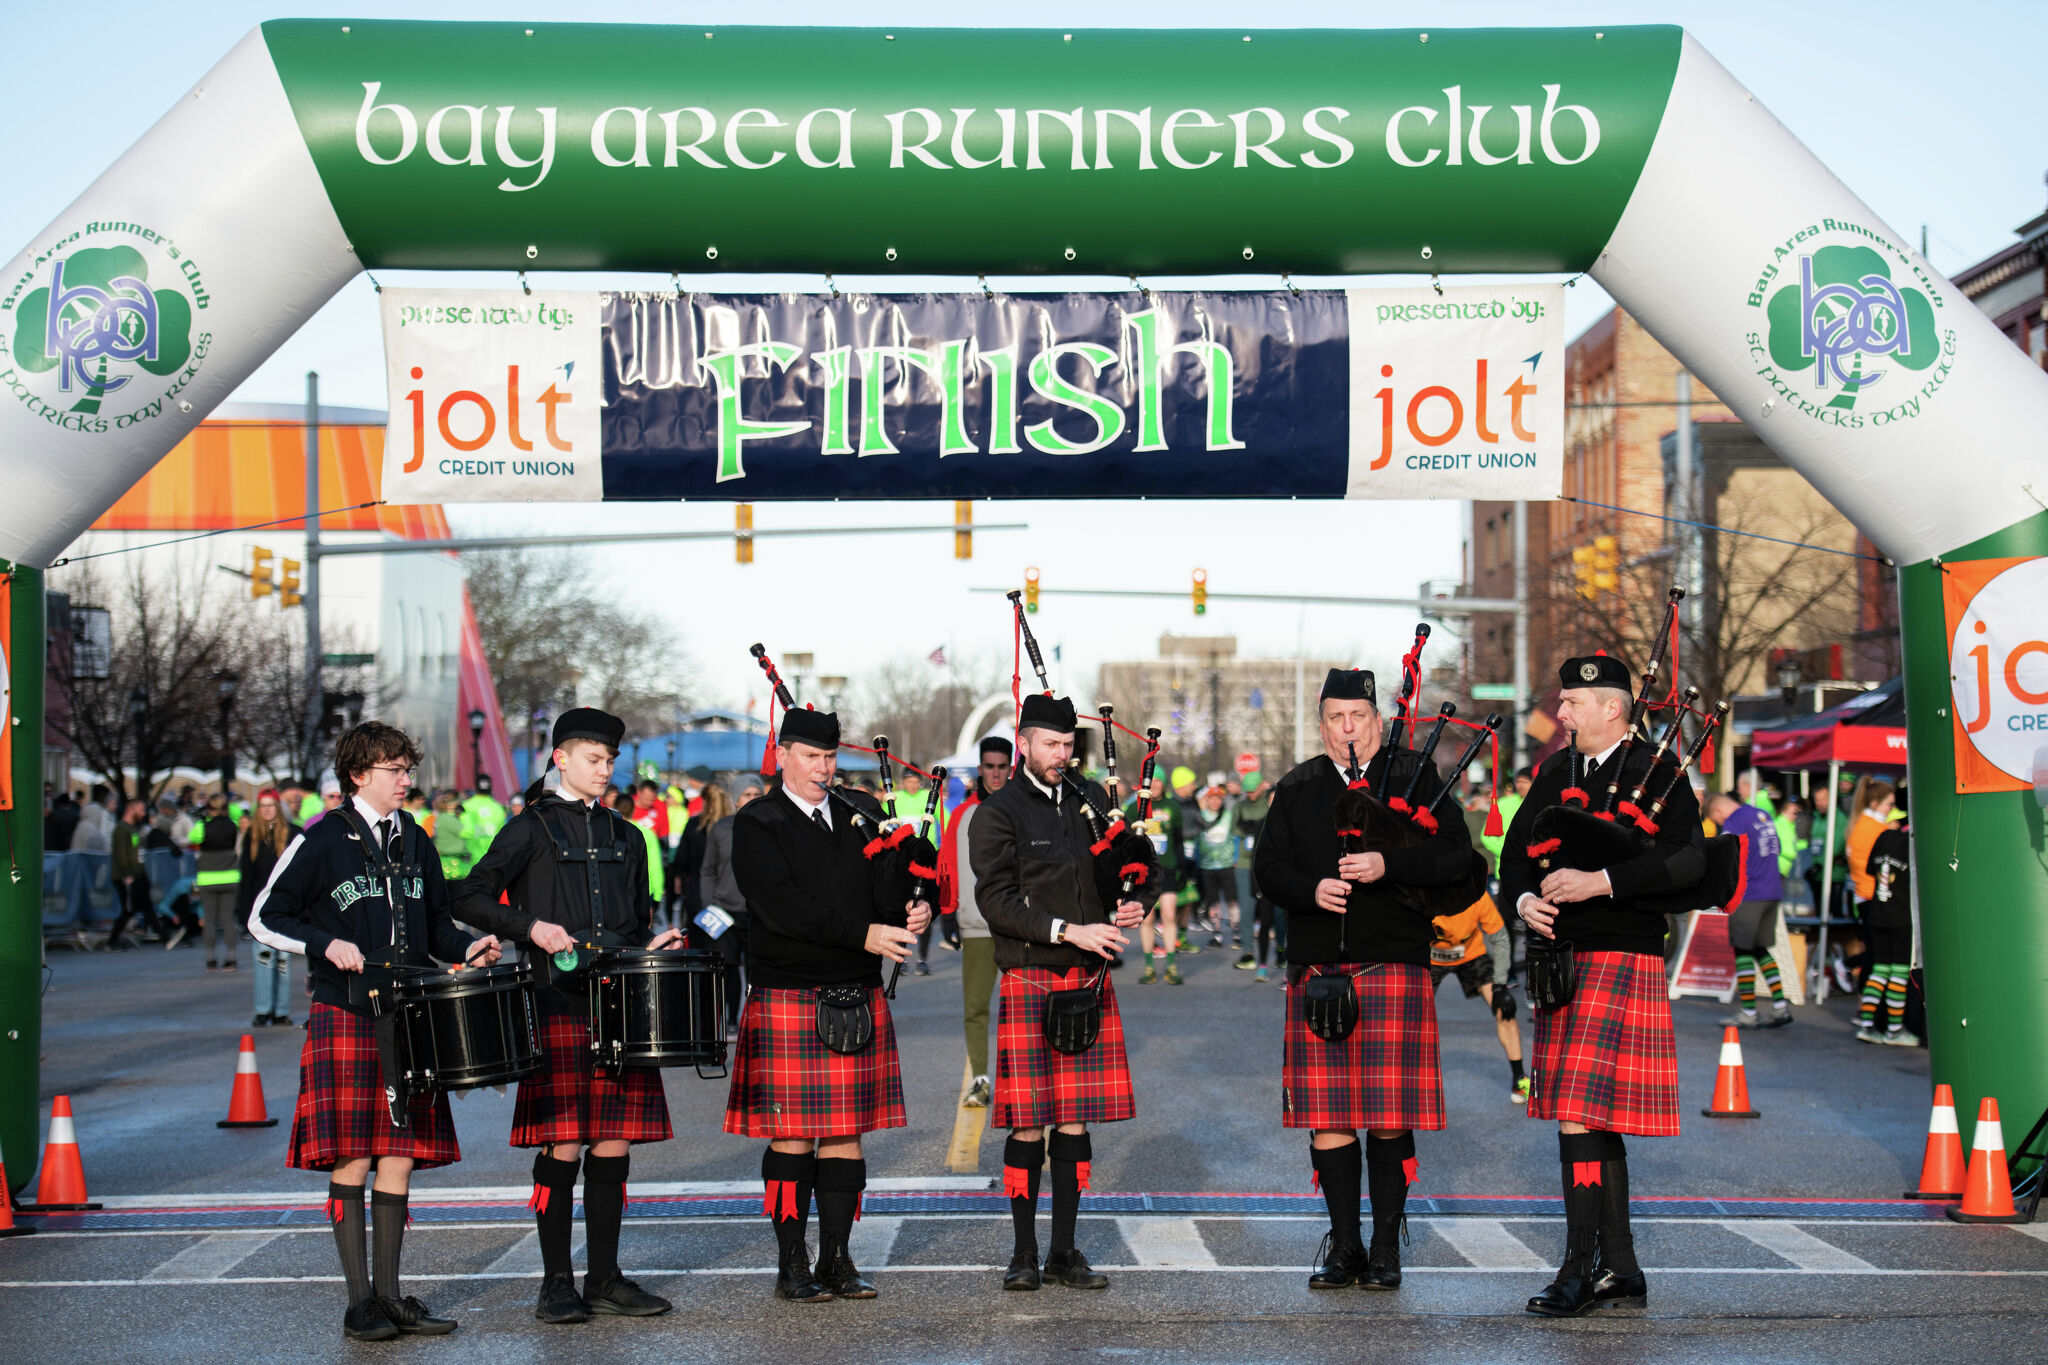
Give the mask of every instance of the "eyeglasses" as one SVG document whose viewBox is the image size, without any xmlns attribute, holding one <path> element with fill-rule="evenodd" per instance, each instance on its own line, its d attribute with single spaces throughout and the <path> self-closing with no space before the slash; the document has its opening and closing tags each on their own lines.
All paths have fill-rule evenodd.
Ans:
<svg viewBox="0 0 2048 1365">
<path fill-rule="evenodd" d="M 417 770 L 415 766 L 395 765 L 373 765 L 372 771 L 380 771 L 401 774 L 408 779 L 412 778 Z"/>
</svg>

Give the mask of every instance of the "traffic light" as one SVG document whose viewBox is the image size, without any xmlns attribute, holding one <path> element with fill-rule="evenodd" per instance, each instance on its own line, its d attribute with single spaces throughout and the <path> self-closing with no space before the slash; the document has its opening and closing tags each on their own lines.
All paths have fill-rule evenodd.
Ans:
<svg viewBox="0 0 2048 1365">
<path fill-rule="evenodd" d="M 954 557 L 959 560 L 970 560 L 972 556 L 972 502 L 968 500 L 955 500 L 955 526 Z"/>
<path fill-rule="evenodd" d="M 736 548 L 736 562 L 742 565 L 751 564 L 754 558 L 753 541 L 753 514 L 751 503 L 735 503 Z"/>
<path fill-rule="evenodd" d="M 1025 584 L 1024 588 L 1025 610 L 1030 613 L 1036 613 L 1038 609 L 1040 570 L 1035 567 L 1028 567 L 1025 572 Z"/>
<path fill-rule="evenodd" d="M 280 604 L 284 609 L 299 606 L 302 602 L 300 576 L 301 562 L 283 558 L 280 562 L 281 578 L 279 585 Z"/>
<path fill-rule="evenodd" d="M 1194 616 L 1206 615 L 1207 581 L 1207 574 L 1205 569 L 1195 568 L 1192 574 L 1191 596 Z"/>
<path fill-rule="evenodd" d="M 1597 598 L 1597 590 L 1594 584 L 1594 572 L 1593 565 L 1594 551 L 1591 546 L 1578 546 L 1571 551 L 1576 582 L 1575 594 L 1589 603 Z"/>
<path fill-rule="evenodd" d="M 258 546 L 251 546 L 250 594 L 253 600 L 273 593 L 273 581 L 271 563 L 274 554 L 270 549 Z"/>
<path fill-rule="evenodd" d="M 1602 535 L 1595 538 L 1592 548 L 1591 566 L 1592 570 L 1592 586 L 1596 592 L 1618 593 L 1618 571 L 1619 563 L 1617 538 L 1612 535 Z"/>
</svg>

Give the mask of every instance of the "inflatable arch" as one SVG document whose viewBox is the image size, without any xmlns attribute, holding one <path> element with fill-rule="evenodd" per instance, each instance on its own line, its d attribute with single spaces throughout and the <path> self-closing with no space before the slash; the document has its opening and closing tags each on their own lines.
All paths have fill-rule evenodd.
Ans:
<svg viewBox="0 0 2048 1365">
<path fill-rule="evenodd" d="M 0 273 L 0 553 L 13 567 L 15 847 L 37 847 L 40 570 L 335 292 L 365 267 L 958 274 L 1587 272 L 1901 567 L 1918 873 L 1935 1070 L 1965 1105 L 1992 1093 L 2024 1120 L 2048 1104 L 2048 879 L 2041 811 L 2023 790 L 1957 796 L 1942 562 L 2048 555 L 2048 379 L 1680 29 L 1389 31 L 915 31 L 302 21 L 270 22 L 250 34 Z M 38 876 L 31 866 L 0 892 L 0 1139 L 21 1179 L 35 1164 Z"/>
</svg>

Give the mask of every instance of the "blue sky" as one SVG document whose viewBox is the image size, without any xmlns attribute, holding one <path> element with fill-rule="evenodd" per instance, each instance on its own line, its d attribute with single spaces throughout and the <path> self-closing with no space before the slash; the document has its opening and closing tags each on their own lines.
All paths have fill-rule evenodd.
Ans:
<svg viewBox="0 0 2048 1365">
<path fill-rule="evenodd" d="M 956 565 L 946 536 L 828 543 L 882 558 L 916 602 L 901 632 L 878 632 L 809 589 L 832 575 L 792 542 L 762 541 L 755 565 L 739 570 L 725 544 L 591 550 L 624 593 L 671 615 L 688 643 L 692 673 L 706 700 L 737 703 L 757 675 L 743 649 L 755 637 L 783 650 L 813 650 L 827 671 L 855 673 L 895 654 L 921 656 L 943 640 L 965 655 L 1008 653 L 1001 598 L 967 594 L 969 585 L 1017 584 L 1025 564 L 1040 565 L 1046 584 L 1185 589 L 1192 566 L 1206 567 L 1215 591 L 1411 593 L 1420 580 L 1457 574 L 1464 519 L 1460 504 L 1135 504 L 1108 518 L 1094 506 L 1022 503 L 980 507 L 979 520 L 1031 521 L 1032 533 L 978 536 L 976 560 Z M 1259 27 L 1682 23 L 1890 225 L 1913 241 L 1926 223 L 1931 261 L 1950 273 L 2012 242 L 2012 228 L 2043 210 L 2048 134 L 2037 75 L 2048 66 L 2048 33 L 2039 3 L 1790 5 L 1726 0 L 1710 4 L 1307 3 L 1272 0 L 1258 7 Z M 53 218 L 247 30 L 282 11 L 269 3 L 37 5 L 0 0 L 0 51 L 7 52 L 16 133 L 0 162 L 0 254 L 10 255 Z M 1288 656 L 1297 645 L 1383 667 L 1401 649 L 1410 625 L 1403 613 L 1216 604 L 1199 624 L 1183 605 L 1084 603 L 1046 596 L 1046 640 L 1064 640 L 1069 680 L 1085 690 L 1101 660 L 1147 656 L 1159 631 L 1236 631 L 1244 655 Z M 384 407 L 380 334 L 371 289 L 361 280 L 345 290 L 235 395 L 246 401 L 299 401 L 306 369 L 319 369 L 329 403 Z M 1202 0 L 987 10 L 913 0 L 880 7 L 784 0 L 765 17 L 787 24 L 957 25 L 977 14 L 1044 27 L 1244 27 L 1245 7 Z M 419 0 L 350 5 L 355 17 L 719 23 L 761 22 L 760 5 L 493 4 Z M 451 508 L 458 529 L 628 530 L 730 527 L 725 505 L 579 507 L 548 513 Z M 785 505 L 757 510 L 759 527 L 945 521 L 944 505 Z M 1355 543 L 1341 586 L 1304 568 L 1292 546 L 1339 536 Z M 1583 282 L 1568 295 L 1574 331 L 1600 313 L 1605 297 Z M 841 279 L 841 287 L 960 287 L 960 282 Z M 569 288 L 629 283 L 616 277 L 534 277 Z M 817 279 L 773 277 L 762 288 L 817 288 Z M 792 598 L 804 603 L 764 619 L 758 603 Z M 509 285 L 504 277 L 462 276 L 480 285 Z"/>
</svg>

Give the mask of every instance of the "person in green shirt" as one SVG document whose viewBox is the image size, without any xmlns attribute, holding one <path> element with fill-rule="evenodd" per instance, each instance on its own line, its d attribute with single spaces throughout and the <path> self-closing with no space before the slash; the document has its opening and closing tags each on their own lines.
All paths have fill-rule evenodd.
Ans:
<svg viewBox="0 0 2048 1365">
<path fill-rule="evenodd" d="M 1235 872 L 1239 842 L 1232 808 L 1226 802 L 1226 789 L 1218 784 L 1206 788 L 1197 800 L 1191 828 L 1195 844 L 1200 904 L 1205 918 L 1213 926 L 1209 946 L 1226 947 L 1225 929 L 1233 940 L 1237 938 L 1242 910 L 1237 898 Z"/>
<path fill-rule="evenodd" d="M 1147 965 L 1137 984 L 1154 984 L 1163 978 L 1155 960 L 1155 936 L 1158 953 L 1164 956 L 1163 979 L 1170 985 L 1184 984 L 1177 969 L 1176 954 L 1179 938 L 1177 909 L 1179 900 L 1177 879 L 1170 870 L 1176 866 L 1182 844 L 1182 822 L 1178 804 L 1167 798 L 1164 779 L 1155 773 L 1151 787 L 1151 819 L 1141 822 L 1137 818 L 1140 801 L 1135 795 L 1124 811 L 1130 824 L 1150 840 L 1162 871 L 1162 885 L 1166 888 L 1139 925 L 1140 944 Z"/>
<path fill-rule="evenodd" d="M 487 772 L 476 775 L 476 792 L 462 802 L 461 829 L 472 867 L 487 852 L 493 840 L 508 818 L 505 808 L 493 797 L 491 776 Z"/>
<path fill-rule="evenodd" d="M 895 790 L 883 804 L 890 818 L 906 821 L 914 830 L 922 823 L 929 798 L 922 774 L 905 764 L 897 770 Z M 933 915 L 919 936 L 913 971 L 918 976 L 929 976 L 928 951 L 934 929 L 941 929 L 941 942 L 950 948 L 958 950 L 957 937 L 948 938 L 939 924 L 941 916 Z M 943 798 L 934 812 L 932 826 L 927 836 L 935 847 L 942 847 L 945 822 Z"/>
<path fill-rule="evenodd" d="M 206 970 L 236 971 L 240 926 L 234 921 L 239 892 L 240 874 L 237 847 L 239 827 L 228 813 L 226 797 L 216 793 L 208 799 L 204 815 L 193 823 L 188 839 L 197 856 L 195 891 L 201 907 L 207 952 Z M 215 957 L 223 948 L 226 961 L 223 966 Z"/>
</svg>

